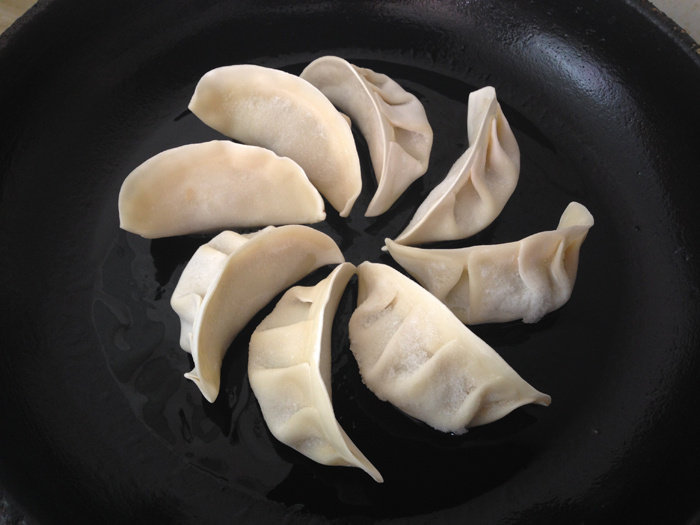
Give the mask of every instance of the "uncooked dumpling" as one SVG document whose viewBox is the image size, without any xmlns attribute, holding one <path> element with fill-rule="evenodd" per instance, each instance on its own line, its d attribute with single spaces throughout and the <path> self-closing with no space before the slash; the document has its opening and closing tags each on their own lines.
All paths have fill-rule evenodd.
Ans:
<svg viewBox="0 0 700 525">
<path fill-rule="evenodd" d="M 325 218 L 323 199 L 307 178 L 301 167 L 289 158 L 279 157 L 271 151 L 260 147 L 237 144 L 229 141 L 213 141 L 205 143 L 185 145 L 161 152 L 134 169 L 122 184 L 119 199 L 120 227 L 147 238 L 154 238 L 210 231 L 216 229 L 319 222 Z"/>
<path fill-rule="evenodd" d="M 594 221 L 587 208 L 573 201 L 565 210 L 556 230 L 537 233 L 519 241 L 505 244 L 476 246 L 459 249 L 424 249 L 399 245 L 387 239 L 388 250 L 392 257 L 423 285 L 430 292 L 446 304 L 459 319 L 468 324 L 511 321 L 521 319 L 527 323 L 534 323 L 550 312 L 562 306 L 570 298 L 576 278 L 580 247 Z"/>
<path fill-rule="evenodd" d="M 443 432 L 463 433 L 466 427 L 482 425 L 501 418 L 519 406 L 529 403 L 549 405 L 551 397 L 536 390 L 527 383 L 487 344 L 467 328 L 446 306 L 415 282 L 389 266 L 365 262 L 358 267 L 359 282 L 358 305 L 350 320 L 349 329 L 351 347 L 365 385 L 382 400 L 388 401 L 406 413 Z"/>
<path fill-rule="evenodd" d="M 182 327 L 181 339 L 186 341 L 182 348 L 192 353 L 195 368 L 184 376 L 195 382 L 207 400 L 213 403 L 219 392 L 221 365 L 225 352 L 238 333 L 260 309 L 279 293 L 315 269 L 327 264 L 337 264 L 344 261 L 343 255 L 330 237 L 312 228 L 298 225 L 268 227 L 252 234 L 242 235 L 227 231 L 219 235 L 197 250 L 184 270 L 171 299 L 171 305 L 181 319 Z"/>
<path fill-rule="evenodd" d="M 249 238 L 266 230 L 242 235 L 232 231 L 224 231 L 217 235 L 205 244 L 201 245 L 190 259 L 181 276 L 171 298 L 171 306 L 178 315 L 181 323 L 180 339 L 179 343 L 182 349 L 191 353 L 191 346 L 194 322 L 200 312 L 201 303 L 209 288 L 223 268 L 228 256 L 248 242 Z"/>
<path fill-rule="evenodd" d="M 426 172 L 433 139 L 433 133 L 422 104 L 419 100 L 386 75 L 355 66 L 341 58 L 333 56 L 326 56 L 315 60 L 306 67 L 300 76 L 318 88 L 334 105 L 347 114 L 358 127 L 366 140 L 378 185 L 376 192 L 366 211 L 365 216 L 374 216 L 385 213 L 411 183 Z"/>
<path fill-rule="evenodd" d="M 259 403 L 268 428 L 277 439 L 317 462 L 328 465 L 354 466 L 362 469 L 378 482 L 382 481 L 381 475 L 347 436 L 336 420 L 331 400 L 331 328 L 338 303 L 349 280 L 355 272 L 355 267 L 349 262 L 336 267 L 330 275 L 312 287 L 295 286 L 285 293 L 273 310 L 260 324 L 251 336 L 248 371 L 251 387 Z"/>
<path fill-rule="evenodd" d="M 452 167 L 443 181 L 436 186 L 419 207 L 406 228 L 395 240 L 399 244 L 412 245 L 436 241 L 454 240 L 466 238 L 477 233 L 489 225 L 500 213 L 516 187 L 519 175 L 520 163 L 519 149 L 515 138 L 497 100 L 494 88 L 486 87 L 469 94 L 467 127 L 470 146 Z"/>
<path fill-rule="evenodd" d="M 206 124 L 224 134 L 241 142 L 269 148 L 279 155 L 291 158 L 301 166 L 312 183 L 342 216 L 347 216 L 361 189 L 361 177 L 359 160 L 351 130 L 347 122 L 320 91 L 303 79 L 282 71 L 253 65 L 234 65 L 214 69 L 205 74 L 197 85 L 188 108 Z"/>
</svg>

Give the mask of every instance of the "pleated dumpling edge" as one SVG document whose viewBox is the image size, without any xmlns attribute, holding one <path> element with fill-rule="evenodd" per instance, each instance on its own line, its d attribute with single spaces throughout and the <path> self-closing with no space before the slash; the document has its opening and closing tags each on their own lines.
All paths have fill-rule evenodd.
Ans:
<svg viewBox="0 0 700 525">
<path fill-rule="evenodd" d="M 520 169 L 520 153 L 517 142 L 496 98 L 496 93 L 493 87 L 488 86 L 469 94 L 467 126 L 470 146 L 455 162 L 444 179 L 434 188 L 420 205 L 407 226 L 394 240 L 399 244 L 414 245 L 431 242 L 464 239 L 477 233 L 492 223 L 501 212 L 517 185 Z"/>
<path fill-rule="evenodd" d="M 337 56 L 324 56 L 313 61 L 304 69 L 300 76 L 314 85 L 329 98 L 332 103 L 351 118 L 361 131 L 367 143 L 378 186 L 364 215 L 372 217 L 386 212 L 412 182 L 427 171 L 433 139 L 433 132 L 422 104 L 416 96 L 408 92 L 387 75 L 356 66 Z"/>
<path fill-rule="evenodd" d="M 582 205 L 572 201 L 564 211 L 556 230 L 540 232 L 515 242 L 450 249 L 427 249 L 401 245 L 388 239 L 384 242 L 391 256 L 427 290 L 437 297 L 465 324 L 474 324 L 522 320 L 526 323 L 536 323 L 546 314 L 563 306 L 571 297 L 576 279 L 581 246 L 594 222 L 591 213 Z"/>
<path fill-rule="evenodd" d="M 239 332 L 261 308 L 279 293 L 315 269 L 328 264 L 338 264 L 345 261 L 338 247 L 330 237 L 310 227 L 298 225 L 276 227 L 268 227 L 252 234 L 240 235 L 233 232 L 224 232 L 195 252 L 182 274 L 171 299 L 171 305 L 181 319 L 183 331 L 180 341 L 185 340 L 194 362 L 194 370 L 184 375 L 197 385 L 206 399 L 212 403 L 219 394 L 221 362 L 230 344 Z M 217 240 L 222 236 L 229 239 L 223 252 Z"/>
<path fill-rule="evenodd" d="M 470 426 L 482 425 L 499 419 L 518 407 L 530 403 L 549 405 L 552 398 L 529 385 L 486 343 L 473 333 L 436 298 L 418 284 L 391 267 L 381 264 L 364 262 L 358 268 L 359 283 L 358 305 L 351 317 L 349 327 L 351 350 L 357 361 L 363 382 L 380 399 L 388 401 L 401 410 L 440 431 L 461 434 Z"/>
<path fill-rule="evenodd" d="M 249 380 L 269 429 L 277 439 L 317 462 L 328 465 L 350 466 L 362 469 L 377 482 L 384 481 L 380 473 L 349 438 L 336 419 L 331 400 L 331 330 L 335 313 L 346 285 L 355 272 L 355 267 L 350 263 L 343 263 L 335 268 L 330 275 L 313 286 L 296 286 L 286 292 L 269 315 L 256 328 L 250 339 L 248 372 Z"/>
</svg>

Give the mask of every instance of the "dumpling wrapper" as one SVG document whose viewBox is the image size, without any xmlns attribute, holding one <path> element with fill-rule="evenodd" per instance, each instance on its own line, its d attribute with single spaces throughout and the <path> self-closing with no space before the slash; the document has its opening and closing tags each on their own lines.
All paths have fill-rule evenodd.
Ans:
<svg viewBox="0 0 700 525">
<path fill-rule="evenodd" d="M 289 158 L 279 157 L 272 151 L 260 147 L 243 145 L 223 140 L 217 140 L 204 143 L 185 145 L 164 151 L 147 160 L 131 172 L 122 184 L 119 196 L 120 227 L 147 238 L 156 238 L 210 231 L 215 229 L 319 222 L 325 219 L 324 200 L 308 179 L 300 166 Z"/>
<path fill-rule="evenodd" d="M 445 304 L 463 323 L 470 324 L 513 321 L 521 319 L 526 323 L 536 323 L 546 314 L 564 305 L 571 296 L 577 273 L 580 247 L 594 222 L 591 213 L 582 205 L 572 201 L 564 211 L 556 230 L 537 233 L 519 241 L 504 244 L 475 246 L 458 249 L 425 249 L 403 246 L 386 239 L 386 245 L 393 258 L 425 288 Z"/>
<path fill-rule="evenodd" d="M 466 428 L 495 421 L 520 406 L 530 403 L 549 405 L 551 398 L 530 386 L 487 344 L 472 332 L 441 302 L 415 282 L 389 266 L 365 262 L 358 267 L 359 282 L 358 305 L 350 320 L 349 327 L 351 350 L 357 361 L 364 384 L 379 398 L 389 402 L 406 413 L 443 432 L 464 433 Z"/>
<path fill-rule="evenodd" d="M 343 255 L 330 237 L 310 227 L 298 225 L 268 227 L 252 234 L 242 235 L 228 231 L 223 232 L 197 250 L 185 268 L 171 298 L 171 305 L 181 320 L 181 347 L 192 354 L 195 369 L 184 375 L 195 383 L 209 402 L 214 402 L 219 392 L 221 363 L 228 347 L 239 332 L 255 314 L 279 293 L 315 269 L 328 264 L 338 264 L 345 261 Z"/>
<path fill-rule="evenodd" d="M 501 212 L 517 185 L 520 167 L 520 152 L 514 135 L 496 99 L 494 87 L 486 87 L 469 94 L 467 127 L 470 146 L 451 168 L 445 179 L 436 186 L 421 204 L 408 225 L 395 240 L 399 244 L 414 245 L 437 241 L 464 239 L 486 228 Z"/>
<path fill-rule="evenodd" d="M 211 70 L 200 79 L 188 108 L 207 125 L 240 142 L 269 148 L 279 155 L 289 157 L 300 165 L 313 185 L 324 195 L 341 216 L 347 216 L 361 190 L 361 176 L 359 160 L 353 136 L 348 123 L 321 92 L 305 80 L 282 71 L 253 65 L 232 65 Z"/>
<path fill-rule="evenodd" d="M 409 93 L 388 76 L 355 66 L 341 58 L 333 56 L 325 56 L 312 61 L 299 76 L 318 88 L 335 106 L 348 115 L 358 127 L 366 140 L 378 185 L 377 189 L 366 211 L 365 216 L 377 216 L 388 210 L 410 184 L 426 172 L 433 140 L 433 133 L 423 106 L 415 96 Z"/>
<path fill-rule="evenodd" d="M 361 468 L 377 482 L 384 481 L 379 472 L 353 443 L 336 420 L 331 399 L 331 331 L 334 316 L 346 285 L 355 272 L 355 267 L 349 262 L 336 267 L 330 275 L 312 287 L 295 286 L 285 293 L 272 311 L 253 332 L 250 342 L 248 373 L 251 387 L 259 403 L 265 420 L 271 432 L 277 439 L 315 461 L 327 465 L 351 466 Z"/>
</svg>

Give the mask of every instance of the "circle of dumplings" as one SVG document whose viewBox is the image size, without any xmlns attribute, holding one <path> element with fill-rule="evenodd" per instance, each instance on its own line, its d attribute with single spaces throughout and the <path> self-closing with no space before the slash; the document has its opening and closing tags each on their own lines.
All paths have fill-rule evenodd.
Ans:
<svg viewBox="0 0 700 525">
<path fill-rule="evenodd" d="M 162 152 L 141 164 L 125 180 L 119 194 L 120 227 L 148 238 L 224 230 L 196 251 L 184 270 L 170 300 L 181 322 L 180 347 L 191 355 L 195 367 L 184 376 L 193 381 L 210 403 L 219 395 L 221 364 L 231 342 L 259 311 L 281 292 L 287 290 L 249 339 L 248 378 L 270 432 L 282 442 L 321 464 L 359 467 L 378 482 L 384 481 L 378 469 L 366 458 L 336 421 L 331 400 L 330 328 L 342 294 L 353 275 L 358 274 L 358 303 L 349 321 L 350 346 L 365 385 L 380 399 L 440 431 L 461 434 L 469 427 L 493 422 L 525 403 L 548 405 L 551 398 L 532 387 L 465 325 L 518 320 L 534 323 L 569 300 L 577 275 L 579 250 L 594 219 L 583 205 L 571 202 L 554 230 L 536 233 L 517 242 L 451 249 L 429 249 L 413 246 L 432 242 L 465 239 L 486 228 L 499 215 L 517 186 L 521 152 L 492 86 L 469 93 L 467 128 L 469 146 L 422 202 L 403 231 L 383 247 L 416 281 L 387 265 L 365 262 L 356 267 L 347 261 L 331 237 L 305 225 L 325 220 L 324 198 L 346 218 L 362 189 L 360 165 L 350 124 L 354 122 L 366 140 L 378 186 L 364 215 L 381 216 L 428 167 L 434 135 L 421 101 L 387 76 L 329 55 L 312 61 L 299 76 L 255 65 L 225 66 L 206 73 L 199 82 L 188 108 L 205 124 L 240 143 L 221 140 L 187 145 Z M 335 265 L 330 274 L 314 286 L 292 286 L 311 271 L 326 265 Z M 244 235 L 225 229 L 232 227 L 263 229 Z"/>
</svg>

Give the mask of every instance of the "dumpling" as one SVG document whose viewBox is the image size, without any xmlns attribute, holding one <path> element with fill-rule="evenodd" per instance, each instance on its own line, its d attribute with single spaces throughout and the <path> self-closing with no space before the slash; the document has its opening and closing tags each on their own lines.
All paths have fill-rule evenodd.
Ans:
<svg viewBox="0 0 700 525">
<path fill-rule="evenodd" d="M 180 318 L 182 327 L 181 342 L 183 349 L 192 353 L 195 368 L 184 376 L 195 383 L 208 401 L 213 402 L 219 393 L 221 365 L 225 352 L 238 333 L 260 309 L 279 293 L 315 269 L 328 264 L 337 264 L 344 261 L 343 255 L 330 237 L 310 227 L 298 225 L 276 227 L 268 227 L 252 234 L 241 235 L 227 230 L 197 250 L 185 268 L 171 298 L 171 305 Z"/>
<path fill-rule="evenodd" d="M 338 108 L 349 115 L 359 128 L 367 142 L 369 151 L 378 185 L 376 192 L 366 211 L 365 216 L 376 216 L 386 212 L 410 184 L 426 172 L 433 140 L 433 133 L 422 104 L 415 96 L 407 92 L 397 83 L 387 76 L 368 69 L 357 67 L 341 58 L 333 56 L 325 56 L 315 60 L 306 67 L 300 76 L 318 88 Z"/>
<path fill-rule="evenodd" d="M 194 322 L 200 311 L 200 307 L 209 287 L 225 265 L 228 256 L 248 242 L 251 236 L 255 236 L 265 230 L 251 234 L 241 234 L 231 231 L 224 231 L 217 235 L 208 242 L 199 247 L 186 266 L 171 297 L 171 306 L 180 318 L 181 327 L 179 344 L 186 352 L 191 353 L 191 346 Z"/>
<path fill-rule="evenodd" d="M 454 240 L 466 238 L 477 233 L 489 225 L 500 213 L 516 187 L 519 176 L 520 156 L 518 145 L 507 121 L 496 99 L 494 87 L 486 87 L 469 94 L 467 127 L 470 146 L 451 168 L 444 180 L 435 187 L 419 207 L 408 225 L 394 241 L 406 245 L 413 245 L 436 241 Z"/>
<path fill-rule="evenodd" d="M 269 148 L 279 155 L 291 158 L 301 166 L 312 183 L 342 216 L 347 216 L 361 189 L 361 177 L 359 160 L 352 132 L 347 122 L 320 91 L 303 79 L 282 71 L 253 65 L 232 65 L 211 70 L 200 79 L 188 108 L 207 125 L 240 142 Z"/>
<path fill-rule="evenodd" d="M 219 228 L 264 226 L 297 223 L 315 223 L 325 219 L 323 199 L 297 164 L 289 158 L 283 158 L 264 148 L 217 140 L 205 143 L 185 145 L 161 152 L 134 169 L 123 182 L 119 196 L 120 227 L 147 238 L 155 238 L 209 231 Z"/>
<path fill-rule="evenodd" d="M 536 390 L 521 378 L 491 347 L 473 333 L 437 299 L 415 282 L 389 266 L 365 262 L 358 267 L 359 282 L 358 305 L 350 320 L 349 327 L 351 350 L 355 357 L 364 383 L 380 399 L 388 401 L 404 412 L 443 432 L 464 433 L 466 427 L 482 425 L 501 418 L 519 406 L 529 403 L 550 405 L 551 397 Z"/>
<path fill-rule="evenodd" d="M 349 262 L 336 267 L 330 275 L 312 287 L 297 286 L 286 292 L 269 315 L 259 325 L 251 336 L 248 371 L 251 387 L 259 403 L 265 420 L 272 434 L 282 442 L 321 464 L 360 467 L 378 482 L 382 482 L 381 475 L 344 432 L 335 418 L 331 397 L 331 331 L 334 315 L 346 285 L 355 272 L 355 267 Z"/>
<path fill-rule="evenodd" d="M 594 222 L 591 213 L 582 205 L 572 201 L 564 211 L 556 230 L 537 233 L 519 241 L 505 244 L 476 246 L 459 249 L 425 249 L 402 246 L 387 239 L 386 244 L 391 256 L 429 291 L 449 307 L 452 312 L 466 324 L 511 321 L 521 319 L 526 323 L 534 323 L 550 312 L 564 305 L 571 296 L 577 273 L 580 247 Z"/>
</svg>

